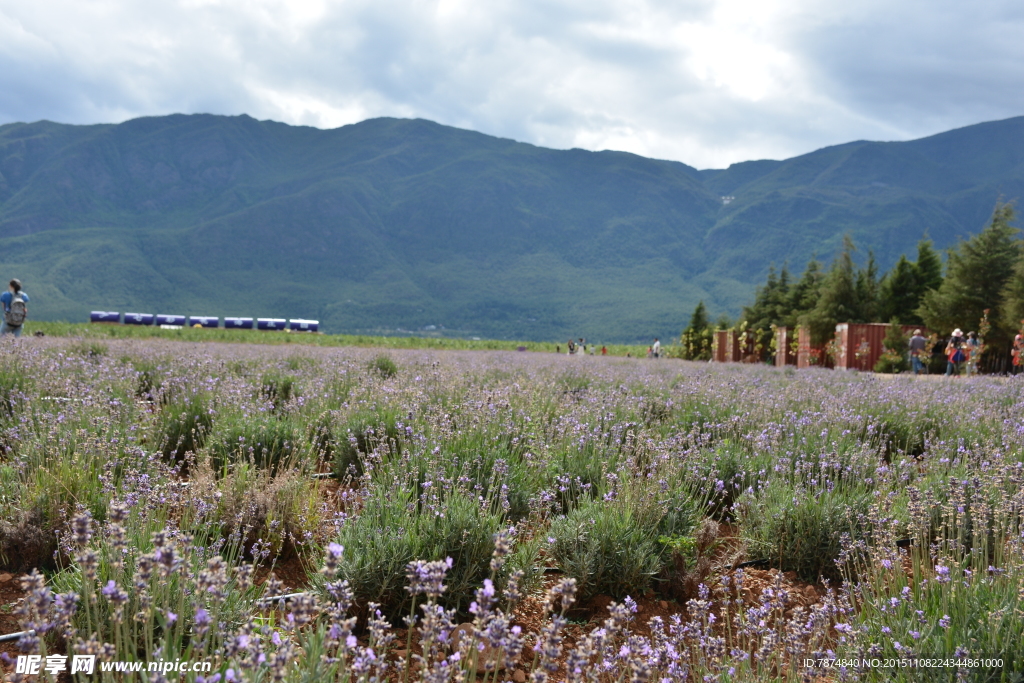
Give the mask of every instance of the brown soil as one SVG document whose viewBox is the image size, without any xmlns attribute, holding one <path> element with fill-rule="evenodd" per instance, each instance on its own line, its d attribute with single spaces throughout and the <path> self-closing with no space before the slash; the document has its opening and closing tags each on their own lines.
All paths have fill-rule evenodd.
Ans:
<svg viewBox="0 0 1024 683">
<path fill-rule="evenodd" d="M 265 583 L 272 572 L 283 585 L 281 590 L 282 594 L 304 591 L 310 584 L 306 566 L 302 558 L 294 554 L 286 559 L 279 561 L 273 565 L 257 567 L 254 574 L 254 582 L 258 585 Z"/>
<path fill-rule="evenodd" d="M 0 635 L 10 634 L 21 630 L 14 612 L 16 604 L 24 597 L 25 593 L 21 587 L 20 580 L 22 575 L 0 571 Z M 14 657 L 18 652 L 17 641 L 0 642 L 0 651 Z M 12 673 L 14 667 L 6 667 L 0 661 L 0 671 Z"/>
</svg>

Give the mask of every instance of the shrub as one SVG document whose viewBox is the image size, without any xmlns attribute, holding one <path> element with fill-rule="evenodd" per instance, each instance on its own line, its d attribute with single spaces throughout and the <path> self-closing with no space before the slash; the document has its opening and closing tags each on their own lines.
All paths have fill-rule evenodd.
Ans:
<svg viewBox="0 0 1024 683">
<path fill-rule="evenodd" d="M 221 520 L 220 529 L 229 546 L 238 548 L 257 562 L 266 563 L 289 557 L 294 553 L 305 557 L 311 543 L 318 537 L 324 514 L 320 509 L 321 498 L 319 491 L 320 483 L 294 470 L 281 472 L 275 475 L 248 462 L 241 462 L 221 479 L 199 473 L 193 480 L 193 489 L 207 499 L 216 501 L 215 519 Z"/>
<path fill-rule="evenodd" d="M 420 508 L 414 495 L 407 490 L 395 491 L 378 489 L 367 501 L 360 515 L 345 524 L 336 541 L 347 549 L 340 563 L 339 576 L 349 581 L 357 602 L 362 608 L 369 602 L 379 603 L 382 613 L 395 622 L 409 613 L 410 596 L 406 589 L 406 564 L 417 559 L 431 561 L 452 557 L 453 564 L 447 575 L 447 589 L 441 601 L 443 605 L 465 611 L 472 599 L 473 592 L 490 573 L 489 565 L 494 547 L 493 539 L 501 525 L 500 517 L 483 512 L 470 496 L 456 492 L 446 498 L 440 511 Z"/>
<path fill-rule="evenodd" d="M 739 494 L 751 487 L 756 488 L 764 477 L 764 473 L 772 464 L 771 457 L 760 454 L 753 455 L 746 453 L 741 443 L 724 437 L 716 443 L 714 449 L 706 449 L 701 451 L 697 464 L 688 474 L 688 488 L 700 492 L 708 501 L 708 515 L 719 521 L 731 521 L 733 517 L 733 507 Z"/>
<path fill-rule="evenodd" d="M 739 522 L 748 557 L 755 559 L 763 559 L 782 571 L 795 571 L 802 579 L 813 582 L 822 577 L 838 581 L 843 576 L 835 563 L 843 549 L 843 535 L 855 540 L 863 537 L 863 517 L 868 510 L 869 496 L 864 490 L 844 489 L 809 491 L 774 482 L 755 495 L 747 494 L 739 502 Z"/>
<path fill-rule="evenodd" d="M 280 412 L 296 392 L 295 378 L 289 375 L 276 373 L 272 373 L 262 376 L 260 387 L 260 397 L 272 404 L 273 412 Z"/>
<path fill-rule="evenodd" d="M 390 379 L 398 374 L 398 368 L 394 361 L 387 355 L 382 354 L 377 356 L 370 362 L 369 367 L 371 372 L 375 373 L 384 379 Z"/>
<path fill-rule="evenodd" d="M 618 454 L 592 439 L 582 444 L 566 444 L 550 458 L 548 470 L 551 481 L 550 485 L 557 493 L 557 501 L 560 513 L 567 513 L 583 500 L 602 495 L 606 484 L 605 473 L 616 470 Z"/>
<path fill-rule="evenodd" d="M 668 557 L 660 578 L 663 583 L 662 591 L 683 603 L 699 596 L 699 585 L 710 585 L 713 566 L 712 555 L 721 543 L 719 536 L 720 529 L 718 523 L 711 519 L 705 519 L 692 534 L 659 536 L 658 542 L 665 547 Z"/>
<path fill-rule="evenodd" d="M 909 367 L 907 356 L 909 338 L 903 332 L 898 320 L 894 318 L 888 327 L 886 335 L 883 341 L 883 352 L 876 363 L 874 368 L 875 372 L 894 374 L 906 371 Z"/>
<path fill-rule="evenodd" d="M 929 418 L 919 419 L 915 422 L 909 418 L 890 413 L 877 418 L 873 432 L 870 436 L 865 432 L 864 439 L 876 445 L 887 464 L 897 459 L 898 453 L 903 453 L 912 457 L 918 457 L 924 454 L 927 440 L 936 438 L 939 432 L 939 427 L 935 420 Z"/>
<path fill-rule="evenodd" d="M 180 461 L 189 453 L 196 453 L 202 446 L 213 425 L 213 415 L 211 401 L 206 395 L 199 393 L 188 393 L 181 397 L 173 399 L 161 409 L 157 422 L 157 441 L 164 458 Z"/>
<path fill-rule="evenodd" d="M 16 366 L 0 369 L 0 422 L 13 417 L 21 404 L 25 401 L 28 388 L 26 373 Z"/>
<path fill-rule="evenodd" d="M 403 450 L 397 423 L 397 415 L 390 410 L 358 412 L 351 415 L 344 424 L 334 429 L 327 450 L 333 460 L 332 470 L 337 479 L 348 475 L 362 476 L 363 472 L 363 464 L 361 458 L 367 454 L 386 446 L 392 454 L 399 454 Z"/>
<path fill-rule="evenodd" d="M 252 567 L 247 565 L 241 573 L 232 569 L 238 549 L 214 541 L 216 527 L 206 526 L 179 528 L 177 524 L 161 528 L 159 520 L 125 513 L 123 509 L 116 521 L 103 525 L 93 524 L 94 533 L 87 539 L 92 568 L 85 572 L 79 563 L 81 555 L 76 552 L 73 562 L 50 578 L 51 591 L 82 596 L 80 607 L 69 616 L 69 626 L 104 642 L 118 644 L 117 655 L 124 660 L 145 661 L 167 657 L 176 661 L 190 658 L 211 659 L 221 650 L 227 637 L 220 628 L 211 628 L 201 637 L 197 636 L 197 611 L 201 608 L 209 614 L 208 624 L 243 623 L 254 610 L 254 602 L 261 589 L 252 585 Z M 161 565 L 160 558 L 173 558 L 173 567 Z"/>
<path fill-rule="evenodd" d="M 106 355 L 108 351 L 108 347 L 104 344 L 100 342 L 93 342 L 81 340 L 68 347 L 69 352 L 91 359 L 95 359 Z"/>
<path fill-rule="evenodd" d="M 542 489 L 544 479 L 543 474 L 532 469 L 524 458 L 526 450 L 526 437 L 484 429 L 472 429 L 440 443 L 437 458 L 444 468 L 446 476 L 453 479 L 468 478 L 472 483 L 473 489 L 482 499 L 487 501 L 492 512 L 503 515 L 508 519 L 515 522 L 527 517 L 530 512 L 530 499 Z"/>
<path fill-rule="evenodd" d="M 264 414 L 222 421 L 217 430 L 210 438 L 209 451 L 212 466 L 216 470 L 223 470 L 228 464 L 241 460 L 249 460 L 259 467 L 274 471 L 300 453 L 306 445 L 301 428 L 291 420 Z"/>
<path fill-rule="evenodd" d="M 137 374 L 135 394 L 140 398 L 152 400 L 159 392 L 162 386 L 163 376 L 156 362 L 138 359 L 129 361 Z"/>
<path fill-rule="evenodd" d="M 588 500 L 568 514 L 553 521 L 549 533 L 554 540 L 548 551 L 568 577 L 575 578 L 580 598 L 585 599 L 602 593 L 619 600 L 629 595 L 639 595 L 650 589 L 654 577 L 661 569 L 662 551 L 657 542 L 657 526 L 649 516 L 638 512 L 631 506 L 623 502 L 615 501 L 608 503 L 598 500 Z"/>
<path fill-rule="evenodd" d="M 873 371 L 877 373 L 894 374 L 899 374 L 908 370 L 908 362 L 902 353 L 886 350 L 881 355 L 876 362 Z"/>
</svg>

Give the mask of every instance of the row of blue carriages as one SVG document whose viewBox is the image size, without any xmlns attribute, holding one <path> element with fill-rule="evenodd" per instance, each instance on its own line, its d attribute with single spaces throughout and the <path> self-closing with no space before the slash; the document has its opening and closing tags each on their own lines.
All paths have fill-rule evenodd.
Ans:
<svg viewBox="0 0 1024 683">
<path fill-rule="evenodd" d="M 314 320 L 296 319 L 224 317 L 224 329 L 253 329 L 273 331 L 295 331 L 318 332 L 319 321 Z M 154 325 L 158 326 L 220 328 L 220 318 L 215 316 L 189 316 L 164 314 L 124 313 L 123 325 Z M 90 322 L 122 324 L 120 312 L 90 311 Z"/>
</svg>

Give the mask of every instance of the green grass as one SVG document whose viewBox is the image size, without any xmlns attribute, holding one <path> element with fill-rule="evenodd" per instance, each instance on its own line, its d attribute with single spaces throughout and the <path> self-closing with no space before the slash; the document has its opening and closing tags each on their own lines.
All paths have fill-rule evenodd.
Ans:
<svg viewBox="0 0 1024 683">
<path fill-rule="evenodd" d="M 24 335 L 32 335 L 42 331 L 46 336 L 75 337 L 85 340 L 110 339 L 161 339 L 194 342 L 245 343 L 276 345 L 300 345 L 334 347 L 355 347 L 397 349 L 468 350 L 492 350 L 515 351 L 524 346 L 527 351 L 553 353 L 557 346 L 564 355 L 566 348 L 565 343 L 493 340 L 489 339 L 474 340 L 439 337 L 413 337 L 275 332 L 253 330 L 201 329 L 185 328 L 173 330 L 150 326 L 136 326 L 38 321 L 28 321 L 25 325 Z M 645 357 L 647 347 L 640 345 L 606 344 L 610 356 Z M 90 348 L 87 343 L 82 349 Z"/>
</svg>

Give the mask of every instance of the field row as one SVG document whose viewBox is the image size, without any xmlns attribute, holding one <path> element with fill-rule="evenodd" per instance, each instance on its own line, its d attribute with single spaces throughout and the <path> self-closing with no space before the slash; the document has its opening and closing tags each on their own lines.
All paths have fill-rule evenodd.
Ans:
<svg viewBox="0 0 1024 683">
<path fill-rule="evenodd" d="M 835 658 L 864 662 L 842 675 L 861 680 L 937 680 L 932 672 L 872 669 L 872 659 L 1001 656 L 1001 666 L 959 670 L 971 680 L 1005 680 L 1024 671 L 1024 540 L 1020 518 L 1024 497 L 1024 381 L 981 378 L 955 382 L 621 358 L 568 359 L 555 354 L 271 346 L 120 339 L 57 339 L 50 337 L 0 342 L 0 571 L 32 572 L 19 610 L 26 652 L 97 652 L 114 659 L 205 659 L 236 679 L 457 680 L 478 669 L 485 680 L 800 680 L 837 673 L 805 663 Z M 300 593 L 286 603 L 265 602 L 284 588 L 265 576 L 299 569 L 290 586 Z"/>
</svg>

